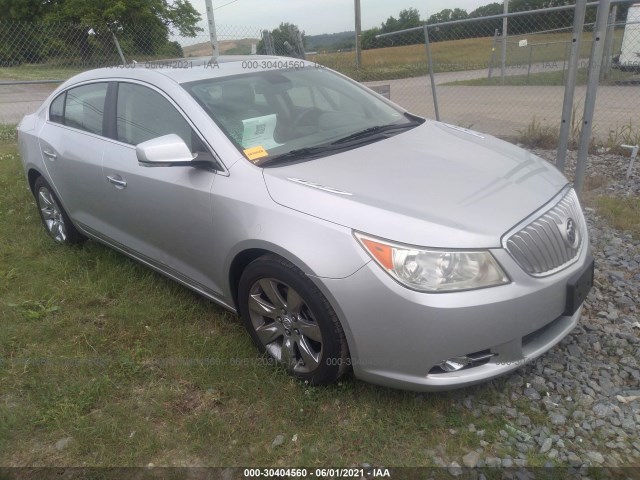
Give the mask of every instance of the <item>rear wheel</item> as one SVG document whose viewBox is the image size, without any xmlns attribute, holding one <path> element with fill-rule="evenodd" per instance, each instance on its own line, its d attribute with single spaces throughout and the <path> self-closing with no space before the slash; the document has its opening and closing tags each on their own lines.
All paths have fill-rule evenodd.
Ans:
<svg viewBox="0 0 640 480">
<path fill-rule="evenodd" d="M 268 255 L 254 261 L 245 269 L 239 283 L 239 301 L 240 311 L 244 324 L 260 351 L 266 352 L 296 378 L 317 385 L 331 383 L 343 375 L 348 363 L 348 351 L 344 332 L 335 313 L 324 296 L 305 274 L 289 262 L 279 257 Z"/>
<path fill-rule="evenodd" d="M 64 244 L 72 244 L 79 243 L 85 239 L 74 227 L 53 190 L 43 177 L 39 177 L 35 182 L 34 187 L 34 193 L 43 225 L 48 234 L 57 242 Z"/>
</svg>

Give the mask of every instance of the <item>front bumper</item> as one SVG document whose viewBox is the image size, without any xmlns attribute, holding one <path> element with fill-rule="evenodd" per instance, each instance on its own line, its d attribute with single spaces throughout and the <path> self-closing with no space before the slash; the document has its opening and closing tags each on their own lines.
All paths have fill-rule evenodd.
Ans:
<svg viewBox="0 0 640 480">
<path fill-rule="evenodd" d="M 567 292 L 567 281 L 590 262 L 589 249 L 585 244 L 577 262 L 564 270 L 546 278 L 534 278 L 526 274 L 503 249 L 496 249 L 491 251 L 513 281 L 508 285 L 464 292 L 431 294 L 412 291 L 397 283 L 372 261 L 348 278 L 336 280 L 315 278 L 315 282 L 331 302 L 341 320 L 348 339 L 354 373 L 358 378 L 380 385 L 417 391 L 444 390 L 472 385 L 509 372 L 531 362 L 562 340 L 577 324 L 583 307 L 568 317 L 564 315 Z M 450 373 L 434 372 L 434 367 L 444 360 L 483 351 L 494 355 L 486 363 Z"/>
</svg>

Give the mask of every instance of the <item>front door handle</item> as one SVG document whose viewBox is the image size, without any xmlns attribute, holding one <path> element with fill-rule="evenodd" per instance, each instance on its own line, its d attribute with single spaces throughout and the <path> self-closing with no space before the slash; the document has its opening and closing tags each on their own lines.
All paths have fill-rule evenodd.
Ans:
<svg viewBox="0 0 640 480">
<path fill-rule="evenodd" d="M 120 189 L 124 189 L 127 185 L 127 182 L 124 180 L 118 175 L 114 175 L 112 176 L 107 176 L 108 181 L 113 184 L 116 188 Z"/>
<path fill-rule="evenodd" d="M 57 156 L 54 152 L 47 150 L 43 150 L 43 154 L 52 161 L 55 161 L 57 157 Z"/>
</svg>

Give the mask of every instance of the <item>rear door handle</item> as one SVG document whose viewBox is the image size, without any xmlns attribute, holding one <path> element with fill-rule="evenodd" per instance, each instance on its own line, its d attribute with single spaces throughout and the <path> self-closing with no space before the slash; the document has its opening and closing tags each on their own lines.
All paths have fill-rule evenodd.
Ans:
<svg viewBox="0 0 640 480">
<path fill-rule="evenodd" d="M 57 156 L 54 152 L 47 150 L 43 150 L 43 154 L 52 161 L 55 161 L 57 157 Z"/>
<path fill-rule="evenodd" d="M 108 181 L 113 184 L 116 188 L 120 189 L 124 189 L 127 185 L 127 182 L 124 180 L 118 175 L 114 175 L 112 176 L 107 176 Z"/>
</svg>

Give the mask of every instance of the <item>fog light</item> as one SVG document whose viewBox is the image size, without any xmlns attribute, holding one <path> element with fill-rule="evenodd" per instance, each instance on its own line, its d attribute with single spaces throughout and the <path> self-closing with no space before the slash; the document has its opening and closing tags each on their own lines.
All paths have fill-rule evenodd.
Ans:
<svg viewBox="0 0 640 480">
<path fill-rule="evenodd" d="M 454 372 L 462 369 L 468 365 L 474 360 L 466 356 L 460 356 L 458 357 L 454 357 L 447 360 L 441 362 L 438 366 L 446 372 Z"/>
<path fill-rule="evenodd" d="M 493 353 L 489 350 L 484 350 L 479 352 L 471 353 L 466 355 L 458 356 L 445 360 L 434 366 L 430 372 L 430 374 L 455 372 L 469 366 L 473 367 L 485 364 L 493 357 L 498 355 L 497 353 Z"/>
</svg>

